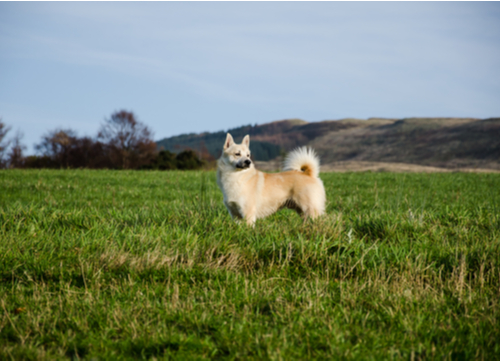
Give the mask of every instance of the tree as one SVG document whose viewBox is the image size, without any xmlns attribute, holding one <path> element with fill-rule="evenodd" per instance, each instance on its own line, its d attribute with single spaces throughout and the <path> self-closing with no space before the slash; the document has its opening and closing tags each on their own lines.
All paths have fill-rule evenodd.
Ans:
<svg viewBox="0 0 500 361">
<path fill-rule="evenodd" d="M 12 141 L 13 144 L 8 155 L 8 160 L 9 168 L 23 168 L 25 159 L 23 153 L 26 148 L 21 142 L 22 137 L 24 136 L 23 133 L 18 130 Z"/>
<path fill-rule="evenodd" d="M 137 120 L 134 113 L 121 110 L 112 114 L 110 118 L 105 120 L 98 133 L 98 139 L 106 145 L 108 154 L 115 168 L 127 169 L 138 168 L 149 163 L 154 159 L 157 152 L 156 143 L 152 140 L 153 133 L 147 126 Z"/>
<path fill-rule="evenodd" d="M 106 148 L 104 144 L 89 137 L 84 137 L 82 138 L 76 138 L 71 148 L 70 149 L 69 156 L 71 167 L 76 168 L 113 168 L 113 165 L 106 155 Z"/>
<path fill-rule="evenodd" d="M 71 166 L 70 151 L 76 142 L 77 138 L 76 134 L 73 130 L 67 129 L 58 129 L 49 132 L 42 137 L 42 143 L 35 145 L 35 149 L 43 155 L 48 157 L 53 161 L 55 166 L 67 168 Z"/>
<path fill-rule="evenodd" d="M 113 164 L 109 159 L 106 147 L 104 144 L 89 137 L 77 137 L 76 132 L 69 129 L 57 129 L 48 133 L 42 137 L 42 142 L 34 147 L 43 156 L 39 157 L 30 156 L 25 159 L 25 167 L 34 168 L 114 168 Z"/>
<path fill-rule="evenodd" d="M 10 144 L 10 141 L 4 140 L 4 139 L 10 130 L 12 128 L 3 123 L 2 118 L 0 118 L 0 168 L 5 168 L 7 164 L 7 162 L 4 158 L 5 153 Z"/>
</svg>

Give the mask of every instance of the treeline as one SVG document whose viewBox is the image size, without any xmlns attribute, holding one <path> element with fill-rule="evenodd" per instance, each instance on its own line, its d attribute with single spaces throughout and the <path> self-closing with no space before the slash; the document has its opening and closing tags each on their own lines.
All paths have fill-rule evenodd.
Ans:
<svg viewBox="0 0 500 361">
<path fill-rule="evenodd" d="M 176 155 L 168 150 L 158 150 L 157 145 L 154 141 L 151 129 L 136 119 L 134 113 L 122 110 L 112 114 L 110 118 L 105 120 L 95 137 L 79 137 L 72 129 L 55 129 L 42 136 L 41 142 L 35 145 L 37 155 L 24 156 L 26 148 L 21 142 L 22 134 L 18 131 L 13 138 L 8 139 L 7 136 L 11 129 L 0 118 L 0 168 L 81 168 L 104 169 L 155 169 L 162 170 L 185 169 L 198 169 L 205 165 L 206 161 L 200 159 L 192 149 L 186 149 Z"/>
</svg>

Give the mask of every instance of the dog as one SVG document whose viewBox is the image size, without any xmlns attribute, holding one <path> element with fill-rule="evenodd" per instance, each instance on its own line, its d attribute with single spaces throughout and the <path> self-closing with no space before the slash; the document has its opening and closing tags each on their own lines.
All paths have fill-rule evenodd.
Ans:
<svg viewBox="0 0 500 361">
<path fill-rule="evenodd" d="M 249 225 L 254 226 L 256 220 L 270 215 L 283 208 L 289 208 L 294 210 L 305 219 L 309 218 L 313 219 L 321 215 L 325 212 L 326 195 L 323 183 L 318 176 L 320 168 L 319 159 L 312 149 L 305 147 L 299 148 L 289 153 L 284 162 L 283 172 L 277 173 L 266 173 L 256 170 L 250 156 L 250 137 L 246 134 L 241 144 L 236 144 L 228 132 L 223 148 L 222 154 L 217 163 L 217 183 L 223 194 L 224 203 L 232 218 L 239 222 L 244 221 Z"/>
</svg>

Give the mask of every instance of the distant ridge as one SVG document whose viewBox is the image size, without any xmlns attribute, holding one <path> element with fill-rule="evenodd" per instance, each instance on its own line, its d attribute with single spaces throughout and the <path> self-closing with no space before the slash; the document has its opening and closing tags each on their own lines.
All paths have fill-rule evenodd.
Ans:
<svg viewBox="0 0 500 361">
<path fill-rule="evenodd" d="M 260 161 L 272 160 L 298 146 L 308 145 L 314 147 L 320 156 L 323 164 L 346 161 L 361 161 L 416 164 L 426 166 L 453 168 L 459 167 L 500 169 L 500 118 L 479 119 L 473 118 L 410 118 L 398 119 L 376 118 L 362 119 L 349 118 L 336 120 L 327 120 L 319 122 L 309 122 L 299 119 L 287 119 L 254 126 L 248 125 L 213 133 L 185 134 L 160 140 L 157 145 L 173 152 L 177 152 L 187 148 L 202 152 L 208 152 L 213 158 L 218 158 L 227 132 L 231 133 L 238 142 L 245 134 L 250 134 L 253 158 Z"/>
</svg>

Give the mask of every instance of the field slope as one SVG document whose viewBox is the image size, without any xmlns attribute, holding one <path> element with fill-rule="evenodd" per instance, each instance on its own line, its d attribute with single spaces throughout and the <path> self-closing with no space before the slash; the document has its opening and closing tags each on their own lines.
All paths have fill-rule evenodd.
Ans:
<svg viewBox="0 0 500 361">
<path fill-rule="evenodd" d="M 0 359 L 271 359 L 281 360 L 298 359 L 499 359 L 500 351 L 500 175 L 451 173 L 433 174 L 352 173 L 322 174 L 328 197 L 327 215 L 314 222 L 302 223 L 296 214 L 286 210 L 257 223 L 254 229 L 234 224 L 224 210 L 213 172 L 185 172 L 61 170 L 0 170 Z"/>
</svg>

